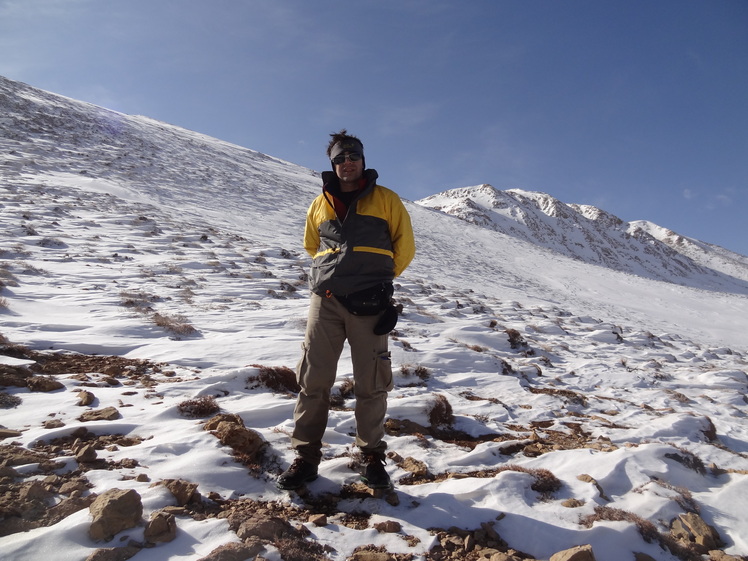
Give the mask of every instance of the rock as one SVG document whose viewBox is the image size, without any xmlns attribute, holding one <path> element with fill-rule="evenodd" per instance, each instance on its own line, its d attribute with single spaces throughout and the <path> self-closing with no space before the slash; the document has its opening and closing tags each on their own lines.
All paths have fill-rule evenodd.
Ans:
<svg viewBox="0 0 748 561">
<path fill-rule="evenodd" d="M 86 481 L 81 479 L 75 479 L 64 482 L 59 488 L 59 492 L 61 495 L 80 496 L 88 489 L 88 485 Z"/>
<path fill-rule="evenodd" d="M 116 408 L 111 406 L 102 409 L 87 411 L 81 415 L 78 419 L 81 422 L 119 419 L 122 416 Z"/>
<path fill-rule="evenodd" d="M 694 544 L 698 552 L 704 554 L 711 550 L 719 549 L 723 543 L 716 529 L 708 525 L 698 514 L 692 513 L 685 513 L 678 516 L 671 524 L 671 532 L 676 538 L 689 543 Z"/>
<path fill-rule="evenodd" d="M 65 386 L 60 382 L 51 377 L 41 376 L 34 376 L 27 379 L 26 382 L 27 387 L 32 391 L 37 392 L 49 392 L 64 388 Z"/>
<path fill-rule="evenodd" d="M 94 402 L 96 396 L 91 392 L 86 390 L 82 390 L 78 392 L 78 401 L 77 406 L 87 406 Z"/>
<path fill-rule="evenodd" d="M 166 479 L 162 483 L 175 497 L 179 506 L 185 506 L 195 498 L 198 485 L 184 480 Z"/>
<path fill-rule="evenodd" d="M 265 446 L 266 442 L 258 432 L 233 423 L 225 422 L 221 422 L 213 432 L 223 444 L 229 446 L 236 451 L 247 455 L 254 458 Z"/>
<path fill-rule="evenodd" d="M 8 438 L 17 437 L 22 435 L 22 432 L 15 430 L 3 428 L 0 428 L 0 440 Z"/>
<path fill-rule="evenodd" d="M 16 478 L 20 477 L 19 473 L 13 468 L 8 466 L 0 465 L 0 482 L 9 483 L 13 481 Z"/>
<path fill-rule="evenodd" d="M 563 507 L 570 508 L 577 508 L 582 506 L 586 503 L 583 501 L 575 498 L 571 498 L 566 500 L 561 503 Z"/>
<path fill-rule="evenodd" d="M 401 525 L 398 521 L 388 520 L 383 522 L 374 524 L 374 528 L 381 533 L 399 533 L 402 529 Z"/>
<path fill-rule="evenodd" d="M 214 416 L 203 425 L 204 429 L 213 433 L 224 444 L 229 446 L 237 452 L 244 454 L 252 458 L 256 457 L 263 450 L 267 444 L 259 432 L 246 428 L 243 421 L 239 415 L 231 414 L 222 414 Z"/>
<path fill-rule="evenodd" d="M 290 536 L 294 536 L 298 533 L 289 522 L 277 516 L 261 516 L 255 515 L 242 523 L 239 527 L 236 533 L 239 538 L 243 540 L 251 537 L 255 537 L 264 540 L 273 542 L 283 537 Z"/>
<path fill-rule="evenodd" d="M 97 458 L 97 454 L 96 449 L 94 444 L 86 444 L 80 448 L 76 454 L 76 460 L 80 463 L 89 463 L 94 462 Z"/>
<path fill-rule="evenodd" d="M 142 548 L 136 546 L 131 545 L 122 547 L 97 549 L 87 557 L 85 561 L 125 561 L 138 553 Z"/>
<path fill-rule="evenodd" d="M 491 555 L 488 559 L 488 561 L 519 561 L 521 559 L 508 553 L 502 552 L 496 552 Z"/>
<path fill-rule="evenodd" d="M 40 481 L 33 481 L 28 483 L 24 483 L 19 494 L 19 498 L 23 501 L 45 501 L 53 495 Z"/>
<path fill-rule="evenodd" d="M 140 522 L 143 511 L 141 496 L 134 490 L 111 489 L 98 496 L 90 506 L 89 510 L 93 517 L 93 521 L 88 532 L 90 538 L 95 541 L 110 540 L 118 533 L 126 529 L 137 526 Z"/>
<path fill-rule="evenodd" d="M 410 472 L 417 477 L 425 477 L 429 475 L 429 470 L 425 463 L 419 460 L 415 459 L 411 457 L 407 457 L 402 463 L 400 467 Z"/>
<path fill-rule="evenodd" d="M 582 545 L 555 553 L 550 557 L 550 561 L 595 561 L 595 557 L 591 545 Z"/>
<path fill-rule="evenodd" d="M 372 551 L 363 550 L 365 551 L 357 551 L 350 557 L 350 561 L 395 561 L 395 557 L 386 552 Z"/>
<path fill-rule="evenodd" d="M 168 542 L 173 541 L 176 537 L 176 532 L 177 528 L 175 515 L 164 512 L 154 512 L 151 516 L 150 520 L 146 525 L 144 535 L 147 542 L 151 543 Z"/>
<path fill-rule="evenodd" d="M 232 542 L 218 547 L 206 556 L 199 559 L 198 561 L 245 561 L 249 559 L 254 559 L 257 554 L 265 548 L 258 540 L 249 540 L 242 543 L 238 542 Z"/>
<path fill-rule="evenodd" d="M 598 481 L 594 479 L 594 478 L 587 474 L 582 474 L 577 477 L 578 480 L 590 483 L 594 485 L 598 491 L 600 497 L 606 501 L 610 501 L 610 499 L 605 493 Z"/>
<path fill-rule="evenodd" d="M 323 514 L 311 514 L 308 521 L 316 526 L 321 527 L 326 526 L 328 522 L 327 520 L 327 516 Z"/>
<path fill-rule="evenodd" d="M 709 554 L 711 561 L 744 561 L 745 557 L 730 555 L 721 550 L 710 550 Z"/>
<path fill-rule="evenodd" d="M 639 552 L 634 552 L 634 561 L 656 561 L 654 558 L 647 554 Z"/>
</svg>

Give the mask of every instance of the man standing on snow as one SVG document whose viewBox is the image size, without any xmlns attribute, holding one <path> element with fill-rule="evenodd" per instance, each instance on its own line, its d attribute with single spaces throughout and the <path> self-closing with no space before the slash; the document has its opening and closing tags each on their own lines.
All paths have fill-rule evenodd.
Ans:
<svg viewBox="0 0 748 561">
<path fill-rule="evenodd" d="M 303 246 L 313 258 L 310 276 L 311 300 L 302 356 L 297 367 L 297 380 L 301 387 L 294 413 L 292 444 L 297 454 L 295 461 L 277 480 L 281 489 L 296 489 L 317 478 L 323 436 L 326 429 L 330 404 L 330 393 L 336 378 L 337 364 L 347 338 L 350 344 L 356 403 L 356 445 L 361 449 L 365 466 L 364 480 L 372 488 L 390 488 L 391 482 L 385 468 L 384 420 L 387 406 L 387 395 L 394 385 L 387 337 L 398 319 L 390 300 L 393 293 L 392 281 L 404 271 L 415 255 L 415 245 L 410 218 L 398 194 L 375 183 L 379 175 L 372 169 L 366 169 L 362 142 L 344 129 L 332 135 L 327 150 L 334 171 L 322 172 L 323 191 L 311 204 L 307 213 Z"/>
</svg>

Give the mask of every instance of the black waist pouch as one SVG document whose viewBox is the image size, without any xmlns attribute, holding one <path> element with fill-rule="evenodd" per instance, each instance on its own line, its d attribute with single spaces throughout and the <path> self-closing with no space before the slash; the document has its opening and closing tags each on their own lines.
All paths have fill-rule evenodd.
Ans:
<svg viewBox="0 0 748 561">
<path fill-rule="evenodd" d="M 344 296 L 335 295 L 335 298 L 350 312 L 355 315 L 367 316 L 379 314 L 389 306 L 394 290 L 392 283 L 387 282 Z"/>
</svg>

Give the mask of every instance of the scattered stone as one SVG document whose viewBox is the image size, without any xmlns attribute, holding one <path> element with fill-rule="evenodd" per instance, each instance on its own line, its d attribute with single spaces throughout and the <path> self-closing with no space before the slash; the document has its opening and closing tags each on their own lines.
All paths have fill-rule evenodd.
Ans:
<svg viewBox="0 0 748 561">
<path fill-rule="evenodd" d="M 0 440 L 8 438 L 17 437 L 22 435 L 22 432 L 15 430 L 3 428 L 0 428 Z"/>
<path fill-rule="evenodd" d="M 392 520 L 388 520 L 383 522 L 374 524 L 374 528 L 380 533 L 397 533 L 401 531 L 402 527 L 400 523 Z"/>
<path fill-rule="evenodd" d="M 76 460 L 80 463 L 91 463 L 97 460 L 97 455 L 96 448 L 94 444 L 86 444 L 81 447 L 76 454 Z"/>
<path fill-rule="evenodd" d="M 58 419 L 51 419 L 53 420 L 48 420 L 43 422 L 42 425 L 45 429 L 55 429 L 60 428 L 65 426 L 64 422 Z"/>
<path fill-rule="evenodd" d="M 555 553 L 550 557 L 550 561 L 595 561 L 595 557 L 591 545 L 582 545 Z"/>
<path fill-rule="evenodd" d="M 199 498 L 199 493 L 196 495 L 198 484 L 193 483 L 183 480 L 168 479 L 161 482 L 175 497 L 179 506 L 185 506 L 196 498 Z"/>
<path fill-rule="evenodd" d="M 364 551 L 357 551 L 351 556 L 350 561 L 396 561 L 394 556 L 387 552 L 363 550 Z"/>
<path fill-rule="evenodd" d="M 705 554 L 711 550 L 716 550 L 723 545 L 723 543 L 716 529 L 708 525 L 698 514 L 692 513 L 685 513 L 678 516 L 671 524 L 671 531 L 674 537 L 678 539 L 694 545 L 699 553 Z"/>
<path fill-rule="evenodd" d="M 296 536 L 298 532 L 288 521 L 276 516 L 270 516 L 254 515 L 242 523 L 236 532 L 238 537 L 243 540 L 254 536 L 259 539 L 273 542 L 281 538 L 289 536 Z"/>
<path fill-rule="evenodd" d="M 606 501 L 610 501 L 610 499 L 605 493 L 600 484 L 594 478 L 587 474 L 582 474 L 577 477 L 578 480 L 590 483 L 594 485 L 598 491 L 600 497 Z"/>
<path fill-rule="evenodd" d="M 26 384 L 29 389 L 35 392 L 50 392 L 65 388 L 65 385 L 51 377 L 45 376 L 34 376 L 27 379 Z"/>
<path fill-rule="evenodd" d="M 245 561 L 249 559 L 255 559 L 257 554 L 261 552 L 264 548 L 263 544 L 257 540 L 247 540 L 244 542 L 233 542 L 220 546 L 206 556 L 199 559 L 198 561 Z"/>
<path fill-rule="evenodd" d="M 116 407 L 110 406 L 102 409 L 87 411 L 77 419 L 82 422 L 108 420 L 113 420 L 121 418 L 121 415 Z"/>
<path fill-rule="evenodd" d="M 142 547 L 132 545 L 122 547 L 97 549 L 87 557 L 85 561 L 125 561 L 131 558 L 141 551 Z"/>
<path fill-rule="evenodd" d="M 113 489 L 103 493 L 96 498 L 89 508 L 93 520 L 88 532 L 90 538 L 95 541 L 108 541 L 121 531 L 137 526 L 140 522 L 143 511 L 141 496 L 134 490 Z"/>
<path fill-rule="evenodd" d="M 81 479 L 75 479 L 64 482 L 59 488 L 59 493 L 63 495 L 76 496 L 80 496 L 88 489 L 88 485 L 86 481 Z"/>
<path fill-rule="evenodd" d="M 710 550 L 709 554 L 711 561 L 744 561 L 745 557 L 730 555 L 721 550 Z"/>
<path fill-rule="evenodd" d="M 561 503 L 563 507 L 570 508 L 577 508 L 583 506 L 585 503 L 585 501 L 574 498 L 571 498 L 566 500 Z"/>
<path fill-rule="evenodd" d="M 78 392 L 78 401 L 77 406 L 87 406 L 92 404 L 96 398 L 92 392 L 86 390 L 82 390 Z"/>
<path fill-rule="evenodd" d="M 11 467 L 3 465 L 0 465 L 0 482 L 7 483 L 12 481 L 20 476 L 16 470 Z"/>
<path fill-rule="evenodd" d="M 309 522 L 316 526 L 321 527 L 326 526 L 328 522 L 327 520 L 327 516 L 323 514 L 312 514 L 309 518 Z"/>
<path fill-rule="evenodd" d="M 176 538 L 177 525 L 175 516 L 173 514 L 161 511 L 152 513 L 150 521 L 146 524 L 144 535 L 146 541 L 151 543 L 170 542 Z"/>
<path fill-rule="evenodd" d="M 221 414 L 214 417 L 204 424 L 204 429 L 209 431 L 213 434 L 225 445 L 229 446 L 238 453 L 245 455 L 253 459 L 257 459 L 261 452 L 266 447 L 267 443 L 259 432 L 246 428 L 240 416 L 236 415 Z"/>
<path fill-rule="evenodd" d="M 488 557 L 488 561 L 522 561 L 522 558 L 512 555 L 506 552 L 495 552 Z"/>
<path fill-rule="evenodd" d="M 410 472 L 418 477 L 425 477 L 429 475 L 429 470 L 426 464 L 422 461 L 415 459 L 411 457 L 407 457 L 399 466 L 403 469 Z"/>
</svg>

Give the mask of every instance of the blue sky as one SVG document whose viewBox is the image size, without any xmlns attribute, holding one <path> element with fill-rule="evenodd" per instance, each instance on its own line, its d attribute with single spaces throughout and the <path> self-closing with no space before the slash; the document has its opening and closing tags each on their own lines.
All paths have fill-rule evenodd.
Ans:
<svg viewBox="0 0 748 561">
<path fill-rule="evenodd" d="M 748 255 L 748 15 L 747 0 L 262 0 L 0 0 L 0 75 L 125 113 L 146 115 L 321 171 L 329 166 L 324 153 L 329 133 L 345 127 L 364 141 L 368 166 L 378 169 L 381 182 L 412 201 L 447 189 L 489 183 L 500 189 L 517 188 L 546 192 L 566 203 L 593 204 L 626 220 L 646 219 L 681 233 Z"/>
</svg>

